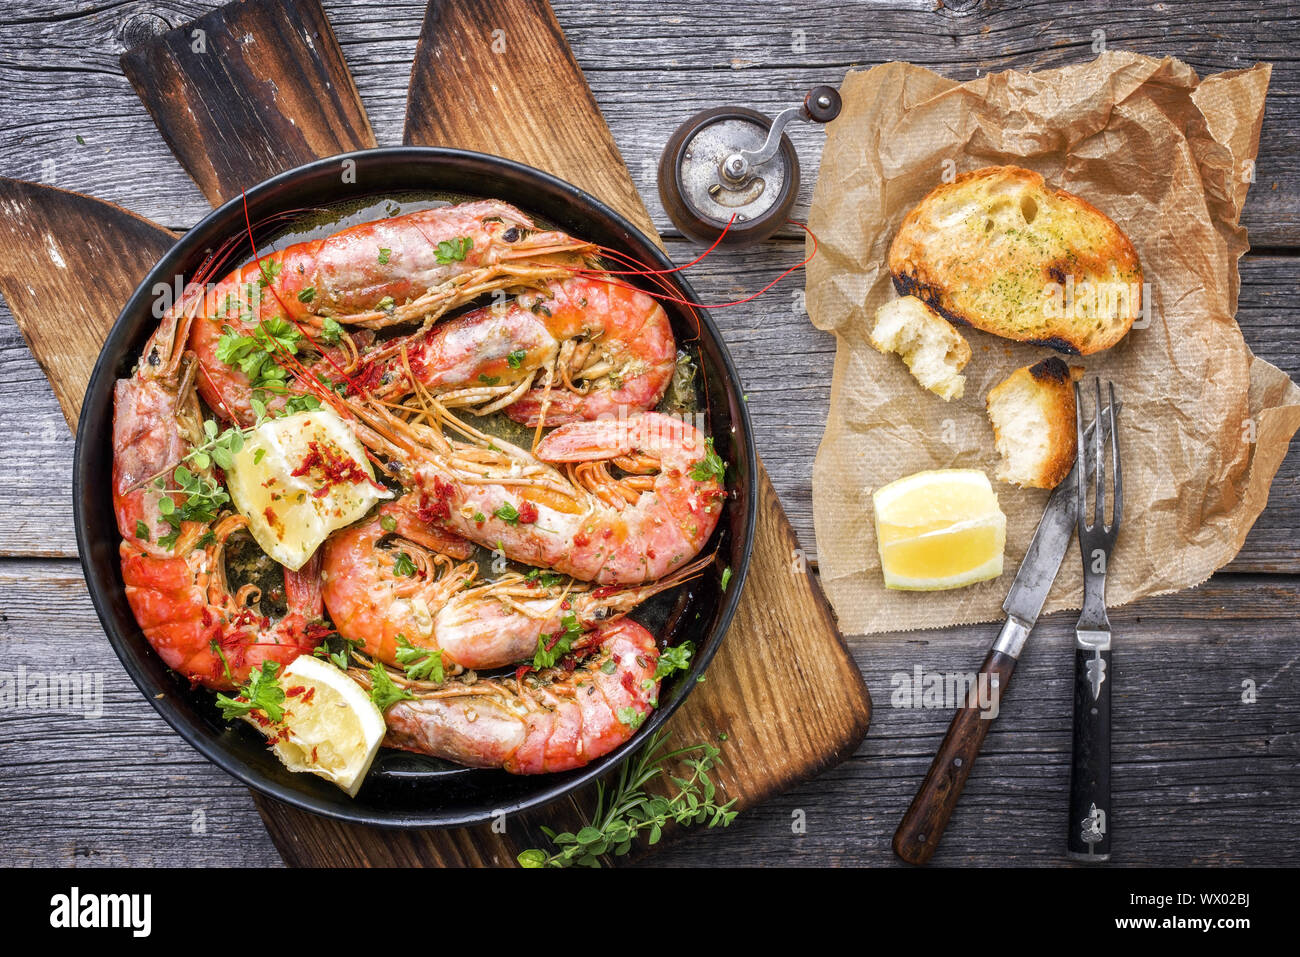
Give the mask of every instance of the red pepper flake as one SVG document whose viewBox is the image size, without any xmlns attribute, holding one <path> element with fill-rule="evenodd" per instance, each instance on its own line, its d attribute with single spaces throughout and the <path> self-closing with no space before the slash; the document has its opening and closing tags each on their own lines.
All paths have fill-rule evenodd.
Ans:
<svg viewBox="0 0 1300 957">
<path fill-rule="evenodd" d="M 309 451 L 299 466 L 290 473 L 296 478 L 315 472 L 322 485 L 312 493 L 313 497 L 320 498 L 327 494 L 332 486 L 343 483 L 356 484 L 371 482 L 369 477 L 355 460 L 338 452 L 333 446 L 314 441 L 308 443 Z"/>
<path fill-rule="evenodd" d="M 566 598 L 561 604 L 561 608 L 566 611 L 572 608 L 571 602 Z"/>
<path fill-rule="evenodd" d="M 539 515 L 537 507 L 533 503 L 524 501 L 518 509 L 518 524 L 532 524 L 537 522 Z"/>
<path fill-rule="evenodd" d="M 302 698 L 302 704 L 309 704 L 314 698 L 316 688 L 312 686 Z"/>
<path fill-rule="evenodd" d="M 615 594 L 619 590 L 618 586 L 601 586 L 593 590 L 592 595 L 593 599 L 600 600 Z"/>
<path fill-rule="evenodd" d="M 521 681 L 525 675 L 534 670 L 531 665 L 522 665 L 516 669 L 515 676 L 516 681 Z"/>
<path fill-rule="evenodd" d="M 435 476 L 434 481 L 434 495 L 432 499 L 427 493 L 422 495 L 417 510 L 418 518 L 427 524 L 432 524 L 449 519 L 451 514 L 451 499 L 455 490 L 453 485 Z"/>
<path fill-rule="evenodd" d="M 573 540 L 576 547 L 587 547 L 590 543 L 590 537 L 584 532 L 580 532 L 575 535 Z"/>
<path fill-rule="evenodd" d="M 292 698 L 297 697 L 305 692 L 306 688 L 303 686 L 295 686 L 288 689 L 285 693 L 287 697 Z"/>
<path fill-rule="evenodd" d="M 632 672 L 628 671 L 623 671 L 620 681 L 625 690 L 632 694 L 635 694 L 635 685 Z"/>
</svg>

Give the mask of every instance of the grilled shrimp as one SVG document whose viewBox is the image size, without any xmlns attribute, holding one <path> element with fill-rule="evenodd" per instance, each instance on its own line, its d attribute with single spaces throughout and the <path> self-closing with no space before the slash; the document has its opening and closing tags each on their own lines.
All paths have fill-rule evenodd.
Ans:
<svg viewBox="0 0 1300 957">
<path fill-rule="evenodd" d="M 575 277 L 549 283 L 541 293 L 524 293 L 503 306 L 484 307 L 409 337 L 389 341 L 372 355 L 352 377 L 352 395 L 364 389 L 386 399 L 399 398 L 422 386 L 447 407 L 471 407 L 479 416 L 502 410 L 511 418 L 528 425 L 555 425 L 623 412 L 651 410 L 665 392 L 675 369 L 676 345 L 666 312 L 651 296 L 619 283 L 595 278 Z"/>
<path fill-rule="evenodd" d="M 116 383 L 113 435 L 113 504 L 122 540 L 119 551 L 128 602 L 147 640 L 167 665 L 196 683 L 219 689 L 233 689 L 266 659 L 286 664 L 303 651 L 310 651 L 326 631 L 312 623 L 321 615 L 320 592 L 310 568 L 298 573 L 284 572 L 290 612 L 274 624 L 257 611 L 258 589 L 246 585 L 233 595 L 227 586 L 223 558 L 226 539 L 246 524 L 242 517 L 232 516 L 212 524 L 217 515 L 184 508 L 188 497 L 176 489 L 177 468 L 202 435 L 202 416 L 193 387 L 194 361 L 179 348 L 185 339 L 186 317 L 179 313 L 165 319 L 148 343 L 133 375 Z M 207 471 L 191 467 L 190 474 L 207 483 L 212 480 Z M 170 548 L 161 543 L 174 535 Z"/>
<path fill-rule="evenodd" d="M 421 492 L 425 513 L 463 537 L 500 550 L 509 558 L 600 584 L 636 584 L 657 579 L 683 566 L 702 550 L 717 524 L 726 492 L 721 481 L 724 467 L 698 428 L 680 419 L 656 413 L 641 413 L 611 421 L 585 421 L 562 425 L 540 441 L 535 455 L 474 431 L 443 411 L 437 417 L 472 438 L 471 443 L 449 441 L 439 429 L 408 423 L 373 403 L 356 403 L 358 436 L 373 449 L 393 457 L 406 485 Z M 627 473 L 621 478 L 611 475 L 609 464 Z"/>
<path fill-rule="evenodd" d="M 431 646 L 435 616 L 452 595 L 474 578 L 478 567 L 467 561 L 473 549 L 467 541 L 424 521 L 419 516 L 417 496 L 408 495 L 381 508 L 377 516 L 334 533 L 322 548 L 323 601 L 340 636 L 361 644 L 368 654 L 394 665 L 400 636 L 415 646 Z M 380 543 L 391 535 L 399 540 L 384 548 Z"/>
<path fill-rule="evenodd" d="M 578 583 L 550 584 L 540 577 L 508 576 L 498 581 L 469 588 L 454 594 L 433 618 L 433 639 L 448 660 L 468 668 L 489 669 L 530 657 L 540 646 L 552 650 L 564 634 L 587 631 L 618 619 L 658 593 L 677 586 L 698 574 L 713 559 L 710 555 L 661 580 L 642 586 L 603 586 L 592 588 Z"/>
<path fill-rule="evenodd" d="M 499 201 L 484 200 L 414 212 L 354 226 L 324 238 L 290 245 L 234 270 L 205 293 L 201 314 L 192 326 L 189 343 L 202 368 L 198 389 L 206 402 L 225 417 L 246 424 L 252 421 L 249 377 L 241 367 L 221 360 L 218 347 L 227 328 L 249 336 L 258 328 L 274 332 L 274 319 L 289 322 L 288 337 L 320 342 L 326 319 L 354 328 L 376 329 L 407 322 L 430 322 L 488 292 L 570 275 L 593 247 L 561 232 L 540 230 L 520 210 Z M 277 358 L 293 365 L 282 342 Z"/>
<path fill-rule="evenodd" d="M 655 675 L 659 655 L 653 636 L 639 624 L 624 618 L 593 633 L 594 651 L 572 670 L 553 668 L 518 679 L 480 679 L 471 684 L 453 680 L 437 690 L 395 703 L 384 713 L 388 728 L 385 745 L 439 757 L 472 767 L 501 768 L 515 775 L 556 772 L 583 766 L 626 742 L 656 705 L 659 683 Z M 365 684 L 369 678 L 365 672 L 355 668 L 352 674 Z"/>
</svg>

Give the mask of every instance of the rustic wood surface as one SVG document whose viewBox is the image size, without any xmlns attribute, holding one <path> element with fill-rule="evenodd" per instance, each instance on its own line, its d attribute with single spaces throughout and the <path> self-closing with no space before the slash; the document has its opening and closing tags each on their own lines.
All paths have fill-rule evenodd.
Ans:
<svg viewBox="0 0 1300 957">
<path fill-rule="evenodd" d="M 1300 32 L 1285 3 L 985 4 L 964 16 L 929 2 L 792 5 L 750 0 L 717 7 L 679 1 L 621 4 L 612 15 L 592 0 L 554 0 L 555 11 L 672 256 L 683 261 L 694 248 L 673 239 L 654 194 L 654 162 L 667 135 L 689 112 L 734 101 L 773 112 L 816 82 L 836 81 L 846 67 L 905 57 L 962 80 L 991 69 L 1049 67 L 1088 58 L 1099 28 L 1111 47 L 1180 56 L 1204 73 L 1270 60 L 1275 64 L 1257 174 L 1243 217 L 1256 248 L 1244 261 L 1240 324 L 1253 350 L 1300 378 L 1294 294 L 1300 274 L 1300 78 L 1293 52 Z M 101 635 L 75 561 L 70 504 L 71 440 L 53 394 L 6 311 L 0 319 L 0 435 L 0 636 L 7 666 L 103 675 L 103 715 L 94 719 L 36 709 L 0 712 L 0 860 L 19 863 L 274 864 L 279 860 L 243 787 L 188 749 L 140 698 Z M 1300 864 L 1300 669 L 1295 622 L 1300 605 L 1299 454 L 1294 448 L 1275 480 L 1272 500 L 1236 562 L 1199 589 L 1115 611 L 1115 863 Z M 0 175 L 37 180 L 112 200 L 176 229 L 191 226 L 208 208 L 158 136 L 116 63 L 129 38 L 161 16 L 170 26 L 203 14 L 215 3 L 80 3 L 37 0 L 0 13 L 0 73 L 8 93 L 0 104 Z M 651 859 L 666 864 L 892 863 L 889 840 L 948 724 L 948 710 L 891 708 L 891 677 L 913 669 L 974 671 L 988 646 L 991 628 L 974 626 L 850 640 L 877 705 L 867 742 L 847 763 L 741 816 L 731 828 L 686 841 Z M 1041 622 L 934 863 L 1060 863 L 1069 760 L 1072 616 Z M 832 340 L 809 327 L 793 282 L 748 307 L 716 313 L 744 377 L 762 455 L 806 551 L 813 555 L 809 473 L 827 403 Z M 415 0 L 383 5 L 325 3 L 380 144 L 401 140 L 406 78 L 425 5 Z M 799 258 L 800 245 L 775 241 L 756 251 L 719 254 L 692 272 L 699 291 L 713 301 L 753 289 Z M 794 215 L 805 216 L 822 134 L 796 129 L 807 184 Z M 1243 682 L 1254 686 L 1256 701 L 1243 702 Z"/>
</svg>

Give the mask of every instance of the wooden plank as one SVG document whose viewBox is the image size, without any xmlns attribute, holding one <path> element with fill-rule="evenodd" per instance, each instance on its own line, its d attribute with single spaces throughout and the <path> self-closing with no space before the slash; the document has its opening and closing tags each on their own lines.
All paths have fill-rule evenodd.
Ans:
<svg viewBox="0 0 1300 957">
<path fill-rule="evenodd" d="M 543 0 L 429 0 L 411 75 L 404 138 L 405 144 L 453 146 L 498 155 L 552 171 L 623 212 L 641 230 L 653 235 L 654 228 L 609 129 L 548 3 Z"/>
<path fill-rule="evenodd" d="M 30 348 L 49 380 L 69 425 L 75 428 L 86 386 L 101 344 L 121 308 L 147 272 L 174 242 L 174 235 L 124 209 L 83 195 L 0 177 L 0 290 Z"/>
<path fill-rule="evenodd" d="M 214 207 L 248 186 L 311 159 L 376 146 L 374 135 L 329 21 L 317 0 L 240 0 L 123 52 L 120 65 L 168 144 Z"/>
<path fill-rule="evenodd" d="M 1115 613 L 1117 865 L 1242 864 L 1300 866 L 1300 843 L 1288 837 L 1300 823 L 1300 662 L 1296 661 L 1294 612 L 1300 601 L 1300 581 L 1272 576 L 1223 576 L 1192 592 L 1147 600 Z M 204 760 L 168 729 L 130 683 L 99 627 L 77 564 L 66 561 L 0 561 L 0 668 L 103 674 L 103 714 L 96 719 L 33 706 L 0 708 L 0 788 L 7 811 L 0 816 L 0 864 L 276 865 L 274 848 L 259 827 L 248 791 Z M 848 761 L 741 814 L 732 828 L 699 834 L 664 849 L 649 860 L 660 865 L 893 865 L 889 840 L 947 725 L 949 710 L 892 707 L 892 677 L 920 665 L 928 671 L 973 671 L 987 647 L 991 625 L 852 639 L 852 651 L 878 699 L 869 736 Z M 1041 621 L 935 862 L 941 864 L 1023 865 L 1060 863 L 1069 757 L 1072 614 Z M 369 853 L 370 862 L 410 863 L 403 841 Z M 1257 685 L 1257 703 L 1243 704 L 1241 682 L 1249 677 Z M 733 759 L 739 744 L 720 742 L 724 759 Z M 207 833 L 193 833 L 196 820 L 205 821 Z M 374 831 L 380 845 L 392 835 Z"/>
</svg>

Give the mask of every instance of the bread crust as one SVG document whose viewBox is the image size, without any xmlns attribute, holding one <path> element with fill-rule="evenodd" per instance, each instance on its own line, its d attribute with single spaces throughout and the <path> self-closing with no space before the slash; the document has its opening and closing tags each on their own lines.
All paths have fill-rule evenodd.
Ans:
<svg viewBox="0 0 1300 957">
<path fill-rule="evenodd" d="M 999 479 L 1027 487 L 1050 489 L 1055 487 L 1068 475 L 1074 464 L 1077 453 L 1076 401 L 1073 383 L 1085 372 L 1081 367 L 1069 367 L 1062 359 L 1052 356 L 1033 365 L 1018 369 L 988 393 L 986 405 L 995 436 L 995 445 L 1001 452 L 1010 438 L 1007 429 L 1012 423 L 999 417 L 1013 413 L 1011 407 L 1019 399 L 1021 404 L 1032 403 L 1032 410 L 1044 424 L 1046 436 L 1046 452 L 1035 464 L 1031 473 L 1015 475 L 1010 472 L 1009 456 L 1004 454 Z"/>
<path fill-rule="evenodd" d="M 888 264 L 898 295 L 919 297 L 947 320 L 1014 340 L 1046 346 L 1070 355 L 1087 355 L 1113 346 L 1126 334 L 1141 311 L 1143 273 L 1134 245 L 1109 217 L 1081 197 L 1047 186 L 1040 174 L 1017 167 L 1003 166 L 970 171 L 935 189 L 907 214 L 891 245 Z"/>
</svg>

